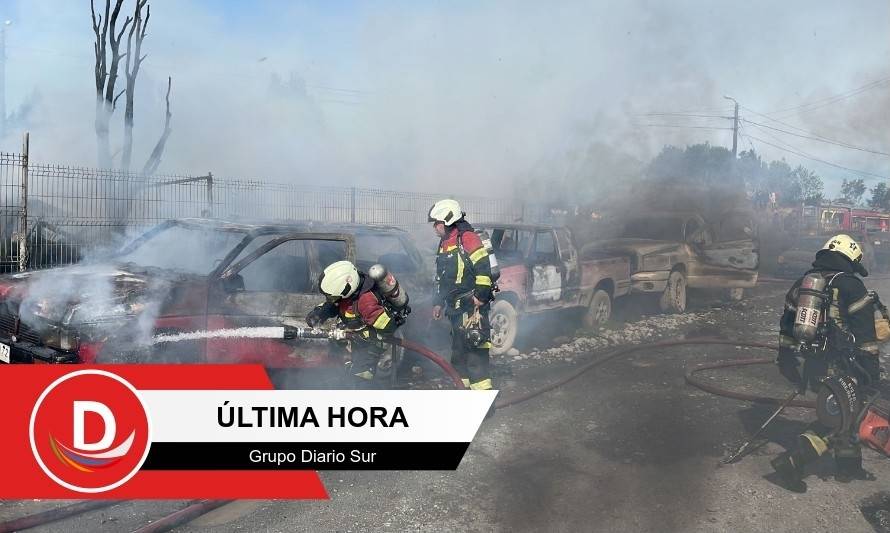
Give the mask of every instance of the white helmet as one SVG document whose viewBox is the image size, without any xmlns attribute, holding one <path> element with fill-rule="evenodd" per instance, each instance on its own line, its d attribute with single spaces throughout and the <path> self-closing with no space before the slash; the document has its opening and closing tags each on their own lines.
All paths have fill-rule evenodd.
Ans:
<svg viewBox="0 0 890 533">
<path fill-rule="evenodd" d="M 360 279 L 358 270 L 350 261 L 338 261 L 328 266 L 323 272 L 319 279 L 319 283 L 321 291 L 332 300 L 348 297 L 355 293 L 359 287 Z"/>
<path fill-rule="evenodd" d="M 834 236 L 826 242 L 822 249 L 832 251 L 839 252 L 850 260 L 855 263 L 861 262 L 863 255 L 861 248 L 857 242 L 847 234 L 840 234 Z"/>
<path fill-rule="evenodd" d="M 464 214 L 461 210 L 459 203 L 452 199 L 444 199 L 435 203 L 429 211 L 429 222 L 443 222 L 446 226 L 450 226 L 455 222 L 463 218 Z"/>
</svg>

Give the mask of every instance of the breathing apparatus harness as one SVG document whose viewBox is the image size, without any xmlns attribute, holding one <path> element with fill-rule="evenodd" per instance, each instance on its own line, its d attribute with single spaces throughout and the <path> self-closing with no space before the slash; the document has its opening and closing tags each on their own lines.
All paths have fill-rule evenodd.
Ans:
<svg viewBox="0 0 890 533">
<path fill-rule="evenodd" d="M 850 435 L 853 442 L 859 442 L 858 428 L 874 403 L 881 395 L 867 370 L 859 363 L 858 358 L 862 351 L 856 345 L 855 335 L 833 317 L 829 311 L 832 300 L 832 283 L 845 272 L 837 272 L 828 276 L 820 271 L 810 271 L 802 278 L 797 297 L 797 308 L 793 329 L 793 336 L 799 343 L 795 350 L 805 358 L 803 382 L 808 384 L 815 373 L 814 367 L 825 372 L 817 389 L 816 411 L 818 420 L 831 429 L 831 436 Z M 886 308 L 874 291 L 869 291 L 869 296 L 886 321 L 890 318 Z M 869 398 L 863 403 L 862 393 Z"/>
<path fill-rule="evenodd" d="M 489 236 L 484 230 L 478 230 L 466 224 L 456 226 L 457 236 L 456 241 L 459 258 L 475 276 L 474 264 L 468 252 L 463 245 L 463 235 L 468 232 L 472 232 L 478 235 L 487 254 L 486 260 L 488 261 L 491 283 L 490 297 L 483 305 L 493 301 L 496 293 L 500 290 L 497 283 L 500 277 L 500 271 L 496 256 Z M 483 328 L 482 316 L 479 307 L 474 306 L 471 312 L 468 312 L 466 317 L 459 329 L 460 329 L 468 346 L 476 348 L 489 340 Z M 475 289 L 468 289 L 460 287 L 451 290 L 446 297 L 446 301 L 455 302 L 455 308 L 461 308 L 463 300 L 475 297 Z M 442 269 L 437 261 L 437 281 L 439 281 Z"/>
</svg>

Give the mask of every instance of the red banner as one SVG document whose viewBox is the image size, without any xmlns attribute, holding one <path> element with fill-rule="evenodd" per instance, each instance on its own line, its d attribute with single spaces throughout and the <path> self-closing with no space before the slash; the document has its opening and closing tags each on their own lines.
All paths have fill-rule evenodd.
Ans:
<svg viewBox="0 0 890 533">
<path fill-rule="evenodd" d="M 264 369 L 258 365 L 57 365 L 11 365 L 0 368 L 0 387 L 5 399 L 2 409 L 4 434 L 0 446 L 4 483 L 0 484 L 0 499 L 54 498 L 143 499 L 181 499 L 200 498 L 223 499 L 326 499 L 328 495 L 316 472 L 296 470 L 140 470 L 151 443 L 146 413 L 138 395 L 138 390 L 271 390 L 272 385 Z"/>
</svg>

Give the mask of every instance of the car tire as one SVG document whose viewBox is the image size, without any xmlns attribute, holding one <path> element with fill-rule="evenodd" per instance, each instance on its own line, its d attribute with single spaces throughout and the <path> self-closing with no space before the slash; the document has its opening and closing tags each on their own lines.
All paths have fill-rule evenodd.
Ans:
<svg viewBox="0 0 890 533">
<path fill-rule="evenodd" d="M 492 307 L 489 313 L 489 318 L 491 326 L 491 342 L 490 355 L 500 355 L 505 353 L 511 349 L 515 343 L 518 331 L 518 313 L 513 305 L 509 302 L 505 300 L 497 300 Z"/>
<path fill-rule="evenodd" d="M 687 303 L 687 285 L 685 275 L 679 271 L 673 271 L 670 275 L 665 289 L 660 298 L 659 304 L 662 311 L 668 313 L 681 313 L 685 312 Z"/>
<path fill-rule="evenodd" d="M 592 296 L 590 303 L 583 317 L 583 325 L 587 328 L 591 329 L 600 327 L 606 323 L 611 317 L 612 303 L 611 298 L 607 291 L 601 289 L 597 289 Z"/>
<path fill-rule="evenodd" d="M 744 288 L 738 287 L 730 288 L 725 290 L 725 299 L 730 302 L 736 302 L 741 301 L 744 297 Z"/>
</svg>

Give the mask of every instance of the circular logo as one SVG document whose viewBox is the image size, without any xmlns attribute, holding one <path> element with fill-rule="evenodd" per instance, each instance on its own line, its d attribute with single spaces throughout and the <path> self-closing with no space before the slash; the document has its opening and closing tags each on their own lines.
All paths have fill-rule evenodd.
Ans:
<svg viewBox="0 0 890 533">
<path fill-rule="evenodd" d="M 104 492 L 120 486 L 136 474 L 146 459 L 150 446 L 150 422 L 137 390 L 128 382 L 115 374 L 101 370 L 81 370 L 62 376 L 47 387 L 39 397 L 31 414 L 29 432 L 31 448 L 37 462 L 47 475 L 62 486 L 75 491 L 86 493 Z"/>
</svg>

